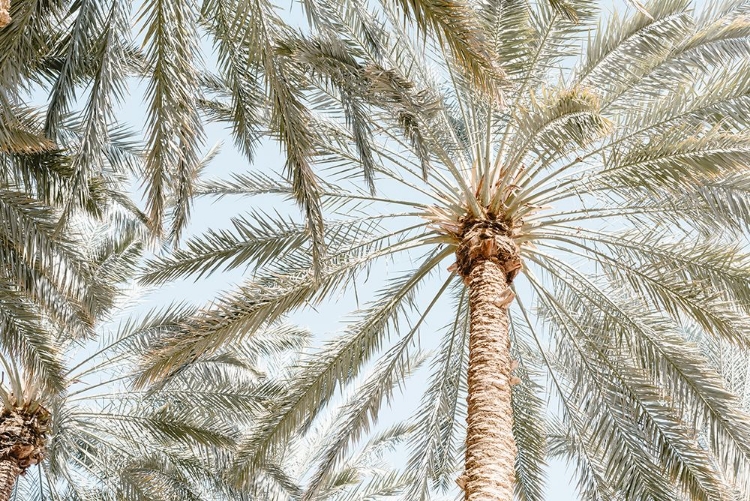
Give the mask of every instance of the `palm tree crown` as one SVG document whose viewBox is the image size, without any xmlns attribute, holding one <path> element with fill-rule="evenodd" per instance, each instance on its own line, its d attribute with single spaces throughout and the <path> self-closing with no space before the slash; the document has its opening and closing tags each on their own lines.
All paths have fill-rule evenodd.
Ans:
<svg viewBox="0 0 750 501">
<path fill-rule="evenodd" d="M 443 296 L 451 295 L 455 316 L 443 333 L 426 396 L 415 417 L 420 431 L 411 442 L 409 499 L 427 499 L 432 484 L 445 488 L 458 473 L 462 416 L 468 412 L 466 475 L 459 479 L 468 499 L 499 499 L 490 493 L 514 489 L 519 499 L 541 499 L 545 452 L 572 460 L 584 499 L 730 499 L 733 488 L 747 493 L 750 428 L 737 400 L 686 334 L 694 329 L 746 349 L 750 343 L 750 258 L 747 254 L 750 73 L 748 5 L 737 1 L 718 2 L 697 13 L 685 0 L 656 0 L 628 14 L 600 18 L 595 1 L 527 2 L 510 0 L 476 2 L 482 29 L 506 75 L 506 105 L 476 91 L 449 53 L 404 29 L 395 10 L 355 13 L 341 19 L 351 56 L 344 56 L 337 41 L 312 35 L 283 42 L 282 53 L 307 80 L 306 94 L 322 113 L 315 121 L 317 163 L 330 168 L 317 193 L 329 217 L 324 234 L 328 246 L 319 275 L 312 273 L 310 229 L 282 217 L 255 211 L 234 221 L 235 231 L 215 231 L 189 241 L 185 249 L 152 262 L 144 280 L 151 283 L 246 263 L 255 276 L 196 319 L 196 329 L 177 335 L 151 359 L 151 377 L 162 375 L 202 352 L 247 335 L 283 314 L 349 290 L 377 261 L 417 262 L 406 274 L 391 278 L 337 338 L 304 364 L 304 375 L 248 438 L 236 461 L 240 483 L 309 414 L 321 406 L 391 342 L 378 364 L 382 377 L 359 395 L 362 417 L 340 442 L 346 444 L 367 424 L 408 363 L 410 347 Z M 248 173 L 200 187 L 205 195 L 292 196 L 297 188 L 265 174 Z M 378 96 L 366 68 L 379 68 L 412 99 L 357 101 L 357 88 Z M 498 453 L 516 466 L 486 480 L 470 466 Z M 354 180 L 365 163 L 374 170 L 379 193 L 374 194 Z M 503 435 L 493 442 L 475 447 L 473 428 Z M 360 75 L 360 86 L 340 87 L 341 78 Z M 352 103 L 366 107 L 366 122 L 351 113 Z M 553 400 L 550 418 L 542 402 Z"/>
</svg>

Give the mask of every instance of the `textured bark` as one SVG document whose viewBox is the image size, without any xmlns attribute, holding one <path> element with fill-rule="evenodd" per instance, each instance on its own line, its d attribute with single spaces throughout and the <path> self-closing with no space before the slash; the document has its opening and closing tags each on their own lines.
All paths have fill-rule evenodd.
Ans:
<svg viewBox="0 0 750 501">
<path fill-rule="evenodd" d="M 5 460 L 0 460 L 0 501 L 9 501 L 12 495 L 15 483 L 21 471 L 21 469 L 13 459 L 7 459 Z"/>
<path fill-rule="evenodd" d="M 470 291 L 470 336 L 469 345 L 467 438 L 465 464 L 465 472 L 459 483 L 463 485 L 466 501 L 512 501 L 514 492 L 516 447 L 512 431 L 513 418 L 511 404 L 512 363 L 510 348 L 508 307 L 513 297 L 509 285 L 508 267 L 494 259 L 476 259 L 466 277 Z"/>
<path fill-rule="evenodd" d="M 11 21 L 10 14 L 9 15 L 10 7 L 10 0 L 0 0 L 0 29 L 8 25 Z"/>
<path fill-rule="evenodd" d="M 46 437 L 49 430 L 50 413 L 42 407 L 38 406 L 35 410 L 24 409 L 6 410 L 0 415 L 0 461 L 12 460 L 23 470 L 38 463 L 43 459 L 46 448 Z"/>
<path fill-rule="evenodd" d="M 49 431 L 51 415 L 46 409 L 37 403 L 18 408 L 4 408 L 0 414 L 0 501 L 8 501 L 13 491 L 13 487 L 19 475 L 26 471 L 31 466 L 37 464 L 43 460 L 46 449 L 46 438 Z"/>
</svg>

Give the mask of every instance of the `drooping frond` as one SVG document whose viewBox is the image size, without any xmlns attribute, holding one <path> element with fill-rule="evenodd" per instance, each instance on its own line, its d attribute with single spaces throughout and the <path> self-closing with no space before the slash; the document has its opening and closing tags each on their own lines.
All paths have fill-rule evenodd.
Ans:
<svg viewBox="0 0 750 501">
<path fill-rule="evenodd" d="M 406 475 L 409 480 L 409 488 L 406 495 L 409 499 L 421 500 L 429 497 L 431 484 L 435 484 L 443 491 L 452 486 L 457 474 L 455 462 L 458 435 L 464 428 L 459 417 L 466 413 L 461 395 L 467 392 L 464 375 L 468 358 L 468 304 L 465 296 L 462 292 L 453 323 L 447 326 L 440 351 L 433 362 L 434 374 L 425 393 L 423 403 L 414 417 L 416 428 L 410 439 L 410 455 Z"/>
<path fill-rule="evenodd" d="M 218 121 L 228 121 L 232 129 L 235 144 L 249 160 L 253 160 L 255 148 L 261 134 L 263 122 L 263 104 L 266 102 L 255 67 L 246 63 L 251 60 L 253 47 L 245 44 L 242 38 L 238 39 L 233 32 L 234 19 L 232 9 L 232 2 L 217 1 L 203 3 L 201 14 L 216 42 L 218 61 L 222 79 L 203 86 L 223 97 L 227 94 L 230 102 L 227 117 L 220 116 Z"/>
<path fill-rule="evenodd" d="M 148 122 L 148 148 L 146 163 L 148 213 L 157 234 L 161 232 L 165 211 L 165 203 L 169 193 L 174 193 L 179 204 L 171 236 L 178 238 L 186 222 L 192 193 L 192 180 L 200 158 L 199 152 L 203 137 L 203 129 L 197 113 L 198 85 L 198 49 L 197 14 L 194 3 L 168 0 L 151 0 L 142 5 L 140 15 L 142 21 L 150 79 L 148 89 L 149 109 Z"/>
<path fill-rule="evenodd" d="M 514 421 L 513 426 L 513 433 L 519 452 L 516 461 L 516 497 L 521 501 L 530 501 L 543 500 L 545 496 L 545 471 L 547 451 L 547 435 L 544 399 L 540 396 L 541 387 L 536 380 L 539 375 L 536 368 L 538 361 L 534 360 L 535 352 L 527 341 L 530 334 L 523 329 L 524 322 L 519 318 L 511 324 L 516 351 L 514 358 L 519 364 L 515 372 L 521 381 L 513 387 L 512 401 Z"/>
<path fill-rule="evenodd" d="M 290 387 L 287 393 L 280 399 L 278 409 L 262 420 L 241 446 L 238 455 L 236 479 L 239 484 L 246 482 L 263 458 L 331 397 L 337 386 L 345 384 L 358 374 L 364 365 L 382 346 L 388 333 L 397 328 L 401 316 L 414 308 L 413 298 L 420 283 L 426 279 L 443 257 L 442 253 L 431 253 L 423 262 L 418 273 L 405 279 L 394 281 L 389 291 L 383 294 L 381 299 L 363 311 L 359 320 L 348 327 L 346 332 L 323 351 L 305 361 L 300 368 L 300 374 L 305 374 L 305 384 L 296 384 Z"/>
<path fill-rule="evenodd" d="M 463 0 L 396 0 L 395 4 L 401 9 L 406 17 L 413 20 L 422 30 L 431 30 L 438 35 L 438 43 L 446 43 L 460 66 L 464 68 L 480 89 L 490 96 L 498 96 L 503 75 L 501 67 L 498 65 L 471 5 Z"/>
</svg>

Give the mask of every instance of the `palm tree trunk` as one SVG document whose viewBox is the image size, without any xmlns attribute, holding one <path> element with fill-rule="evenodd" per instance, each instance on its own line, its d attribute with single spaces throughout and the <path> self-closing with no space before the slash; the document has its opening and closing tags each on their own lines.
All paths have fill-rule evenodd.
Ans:
<svg viewBox="0 0 750 501">
<path fill-rule="evenodd" d="M 468 276 L 470 313 L 470 324 L 468 380 L 468 405 L 465 471 L 463 479 L 466 501 L 512 501 L 514 490 L 516 447 L 512 431 L 511 382 L 512 361 L 510 351 L 509 323 L 508 306 L 514 296 L 509 287 L 506 270 L 494 259 L 476 260 Z"/>
<path fill-rule="evenodd" d="M 0 460 L 0 501 L 9 501 L 12 495 L 15 483 L 21 471 L 21 469 L 15 460 L 11 459 Z"/>
<path fill-rule="evenodd" d="M 0 0 L 0 29 L 3 28 L 9 24 L 11 20 L 9 12 L 10 10 L 10 0 Z"/>
</svg>

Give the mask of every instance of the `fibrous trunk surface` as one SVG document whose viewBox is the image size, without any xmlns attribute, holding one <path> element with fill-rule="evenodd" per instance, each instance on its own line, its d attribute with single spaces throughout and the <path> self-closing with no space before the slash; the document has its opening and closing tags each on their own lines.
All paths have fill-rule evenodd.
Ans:
<svg viewBox="0 0 750 501">
<path fill-rule="evenodd" d="M 516 446 L 512 432 L 511 381 L 512 362 L 510 348 L 508 305 L 512 297 L 505 267 L 495 260 L 487 259 L 476 262 L 468 276 L 470 295 L 470 335 L 469 348 L 467 436 L 465 466 L 465 501 L 512 501 L 514 489 L 514 467 L 516 455 Z"/>
<path fill-rule="evenodd" d="M 42 461 L 46 447 L 46 438 L 50 428 L 50 414 L 45 408 L 38 405 L 14 409 L 4 408 L 0 414 L 0 501 L 9 501 L 14 485 L 17 479 L 27 468 Z"/>
<path fill-rule="evenodd" d="M 5 27 L 11 22 L 10 11 L 10 0 L 0 0 L 0 29 Z"/>
<path fill-rule="evenodd" d="M 0 461 L 13 460 L 23 471 L 32 465 L 39 463 L 44 457 L 46 445 L 46 437 L 49 430 L 50 416 L 48 410 L 38 406 L 34 411 L 30 412 L 23 409 L 19 410 L 4 410 L 0 416 Z"/>
<path fill-rule="evenodd" d="M 514 368 L 511 357 L 508 308 L 515 296 L 509 286 L 522 267 L 520 250 L 514 239 L 515 222 L 488 212 L 485 218 L 478 219 L 468 216 L 460 220 L 460 230 L 455 235 L 458 241 L 454 269 L 461 275 L 469 289 L 470 321 L 467 427 L 465 470 L 458 482 L 465 492 L 465 501 L 512 501 L 514 492 L 516 447 L 512 431 L 513 417 L 511 404 L 512 386 L 518 380 L 511 375 Z"/>
<path fill-rule="evenodd" d="M 17 462 L 11 459 L 4 460 L 0 460 L 0 501 L 9 501 L 12 495 L 15 483 L 18 477 L 21 472 L 21 468 L 18 466 Z"/>
</svg>

